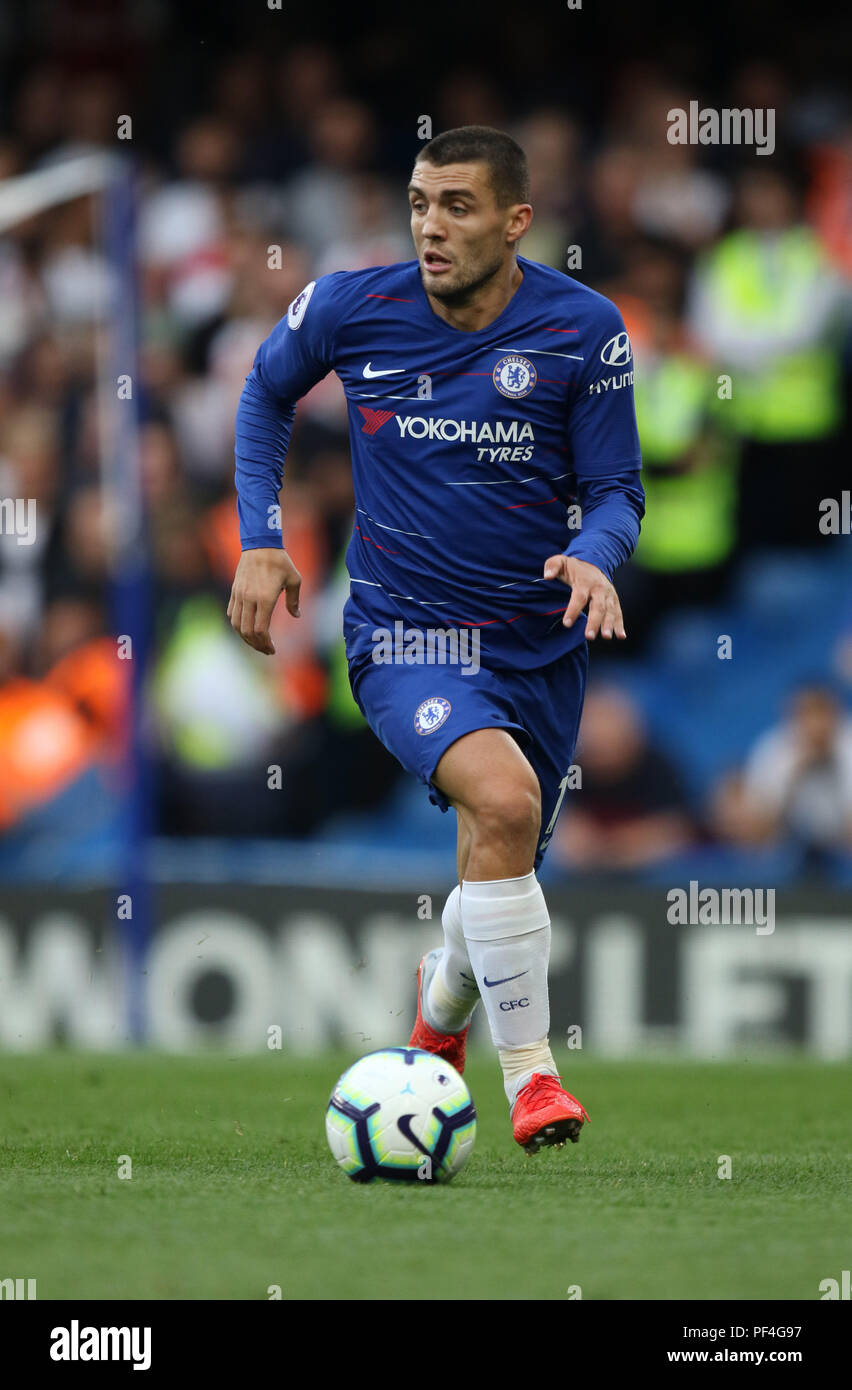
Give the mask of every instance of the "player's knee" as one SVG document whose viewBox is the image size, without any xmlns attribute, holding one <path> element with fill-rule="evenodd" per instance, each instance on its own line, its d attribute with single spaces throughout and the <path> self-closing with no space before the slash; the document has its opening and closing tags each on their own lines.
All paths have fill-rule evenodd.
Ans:
<svg viewBox="0 0 852 1390">
<path fill-rule="evenodd" d="M 492 840 L 496 838 L 509 840 L 516 843 L 536 840 L 541 820 L 541 798 L 537 780 L 534 776 L 529 779 L 522 778 L 505 782 L 498 786 L 492 786 L 482 796 L 474 809 L 474 821 L 477 834 Z"/>
</svg>

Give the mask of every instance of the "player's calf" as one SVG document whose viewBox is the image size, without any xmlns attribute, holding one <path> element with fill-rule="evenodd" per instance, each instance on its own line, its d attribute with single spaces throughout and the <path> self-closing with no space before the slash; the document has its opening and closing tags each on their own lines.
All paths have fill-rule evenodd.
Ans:
<svg viewBox="0 0 852 1390">
<path fill-rule="evenodd" d="M 530 1153 L 542 1146 L 577 1141 L 586 1113 L 580 1103 L 562 1088 L 548 1041 L 549 1009 L 547 970 L 551 935 L 550 920 L 543 894 L 534 872 L 520 877 L 489 882 L 463 882 L 461 900 L 465 938 L 499 1057 L 516 1140 Z"/>
<path fill-rule="evenodd" d="M 427 994 L 424 999 L 426 1015 L 432 1025 L 440 1032 L 455 1033 L 467 1025 L 479 999 L 479 991 L 469 958 L 462 925 L 460 900 L 461 890 L 458 884 L 450 894 L 442 912 L 443 946 L 427 984 Z"/>
<path fill-rule="evenodd" d="M 498 1050 L 516 1139 L 531 1152 L 541 1145 L 575 1141 L 586 1116 L 579 1102 L 562 1089 L 548 1042 L 549 1024 L 548 970 L 551 930 L 547 905 L 533 869 L 541 823 L 541 794 L 537 776 L 514 740 L 500 730 L 479 730 L 459 740 L 437 765 L 435 781 L 453 803 L 464 826 L 466 855 L 460 896 L 461 922 L 468 956 L 488 1017 L 493 1041 Z"/>
<path fill-rule="evenodd" d="M 418 970 L 418 994 L 416 1020 L 408 1046 L 424 1050 L 446 1059 L 459 1073 L 463 1073 L 466 1057 L 466 1044 L 472 1010 L 470 1000 L 466 1001 L 467 1017 L 460 1028 L 452 1032 L 441 1031 L 435 1024 L 429 1013 L 429 999 L 432 985 L 443 954 L 442 948 L 436 948 L 422 957 Z"/>
</svg>

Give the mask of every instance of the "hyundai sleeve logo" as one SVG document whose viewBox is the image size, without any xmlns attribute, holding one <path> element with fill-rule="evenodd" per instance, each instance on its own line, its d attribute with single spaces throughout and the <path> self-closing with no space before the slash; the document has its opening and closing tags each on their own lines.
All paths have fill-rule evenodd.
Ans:
<svg viewBox="0 0 852 1390">
<path fill-rule="evenodd" d="M 602 362 L 608 365 L 615 366 L 625 365 L 631 360 L 632 352 L 629 338 L 627 332 L 621 332 L 609 340 L 602 349 L 600 355 Z"/>
</svg>

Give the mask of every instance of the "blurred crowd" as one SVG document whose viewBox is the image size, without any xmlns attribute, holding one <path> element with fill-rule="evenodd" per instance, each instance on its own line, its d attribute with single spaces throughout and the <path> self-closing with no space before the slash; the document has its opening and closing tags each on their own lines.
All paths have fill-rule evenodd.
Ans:
<svg viewBox="0 0 852 1390">
<path fill-rule="evenodd" d="M 156 829 L 163 835 L 311 836 L 342 813 L 383 807 L 404 775 L 367 729 L 349 693 L 339 627 L 353 509 L 345 405 L 336 376 L 321 382 L 300 405 L 285 474 L 284 539 L 304 578 L 301 622 L 275 615 L 273 660 L 248 651 L 224 617 L 239 547 L 233 485 L 233 426 L 236 403 L 257 347 L 310 278 L 411 257 L 404 183 L 419 146 L 417 108 L 391 126 L 351 76 L 341 44 L 308 40 L 267 52 L 257 46 L 209 59 L 203 100 L 189 82 L 184 107 L 169 87 L 169 122 L 132 138 L 140 183 L 138 258 L 141 298 L 140 461 L 152 574 L 154 637 L 143 732 L 155 764 Z M 795 548 L 818 558 L 837 542 L 820 528 L 820 502 L 850 489 L 850 279 L 852 275 L 852 111 L 831 85 L 797 88 L 781 63 L 745 62 L 712 95 L 717 105 L 776 109 L 777 152 L 764 158 L 747 148 L 668 144 L 667 113 L 701 94 L 676 82 L 663 63 L 616 62 L 594 115 L 546 82 L 519 93 L 472 66 L 440 77 L 428 115 L 434 131 L 476 122 L 509 129 L 529 154 L 535 219 L 522 254 L 567 272 L 617 301 L 631 334 L 648 509 L 636 558 L 619 575 L 630 639 L 619 660 L 643 660 L 672 609 L 725 601 L 745 556 Z M 97 336 L 111 281 L 90 198 L 79 198 L 19 222 L 0 233 L 0 499 L 36 499 L 37 529 L 24 545 L 6 522 L 0 535 L 0 837 L 12 845 L 62 806 L 66 826 L 85 832 L 89 809 L 119 797 L 130 663 L 117 657 L 112 607 L 113 530 L 100 480 Z M 792 836 L 812 855 L 852 849 L 852 730 L 843 697 L 822 681 L 806 679 L 739 769 L 721 768 L 702 805 L 689 798 L 672 754 L 656 746 L 606 654 L 599 653 L 578 755 L 585 784 L 551 851 L 568 870 L 646 866 L 698 842 L 768 845 Z M 0 132 L 0 180 L 96 150 L 120 150 L 115 121 L 128 102 L 121 71 L 81 69 L 53 58 L 34 61 L 17 77 Z"/>
</svg>

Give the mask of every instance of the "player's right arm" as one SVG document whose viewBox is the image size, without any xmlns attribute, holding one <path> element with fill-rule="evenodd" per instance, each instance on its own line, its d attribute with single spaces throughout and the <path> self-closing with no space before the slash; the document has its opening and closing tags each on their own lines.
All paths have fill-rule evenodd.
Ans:
<svg viewBox="0 0 852 1390">
<path fill-rule="evenodd" d="M 340 319 L 340 274 L 331 274 L 311 283 L 291 304 L 286 315 L 259 348 L 239 402 L 235 424 L 235 478 L 242 553 L 235 575 L 227 611 L 231 624 L 247 644 L 266 655 L 275 652 L 268 628 L 281 592 L 286 594 L 287 611 L 298 618 L 301 576 L 285 550 L 279 496 L 297 401 L 332 369 L 335 330 Z"/>
</svg>

